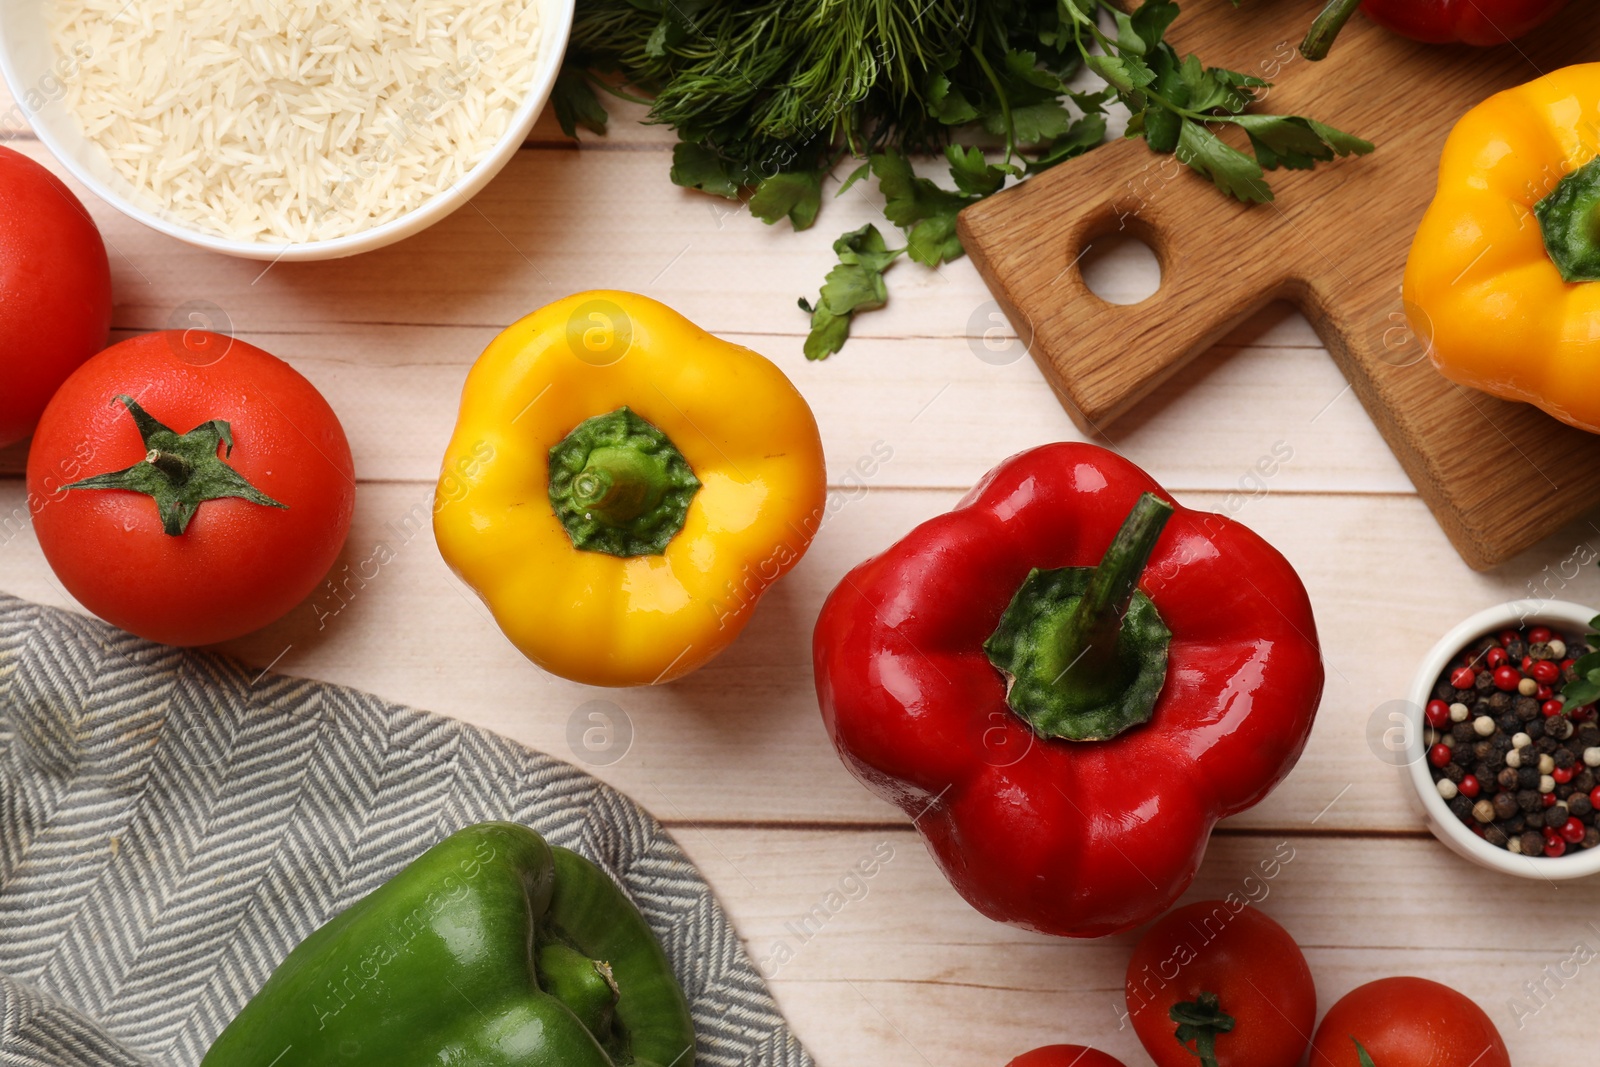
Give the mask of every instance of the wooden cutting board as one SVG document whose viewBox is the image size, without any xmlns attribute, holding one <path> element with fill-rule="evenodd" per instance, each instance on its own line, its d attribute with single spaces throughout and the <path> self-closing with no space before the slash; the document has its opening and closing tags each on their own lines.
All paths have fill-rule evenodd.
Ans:
<svg viewBox="0 0 1600 1067">
<path fill-rule="evenodd" d="M 1435 188 L 1439 155 L 1449 129 L 1464 112 L 1489 95 L 1570 63 L 1600 58 L 1600 4 L 1579 0 L 1544 28 L 1508 47 L 1426 47 L 1389 34 L 1356 15 L 1322 63 L 1305 61 L 1295 49 L 1320 4 L 1310 0 L 1192 0 L 1169 35 L 1180 55 L 1193 51 L 1206 62 L 1271 79 L 1262 109 L 1307 115 L 1377 143 L 1376 153 L 1303 172 L 1269 171 L 1275 203 L 1240 205 L 1170 157 L 1151 153 L 1141 140 L 1110 144 L 967 209 L 960 218 L 961 237 L 987 283 L 1079 427 L 1098 434 L 1169 376 L 1270 300 L 1288 300 L 1308 317 L 1456 548 L 1472 568 L 1488 569 L 1544 538 L 1600 500 L 1600 437 L 1569 428 L 1530 406 L 1505 402 L 1449 383 L 1429 365 L 1425 340 L 1409 328 L 1399 289 L 1410 240 Z M 1076 262 L 1089 243 L 1121 230 L 1152 246 L 1161 268 L 1160 290 L 1135 306 L 1108 305 L 1087 288 Z"/>
</svg>

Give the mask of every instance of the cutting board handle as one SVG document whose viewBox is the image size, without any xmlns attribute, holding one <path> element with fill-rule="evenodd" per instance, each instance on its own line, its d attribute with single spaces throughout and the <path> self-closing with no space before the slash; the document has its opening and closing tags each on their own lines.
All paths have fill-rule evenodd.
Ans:
<svg viewBox="0 0 1600 1067">
<path fill-rule="evenodd" d="M 1058 186 L 1049 211 L 1041 199 L 1039 215 L 1054 217 L 1022 231 L 1012 222 L 1006 242 L 988 241 L 978 265 L 1018 333 L 1034 352 L 1095 354 L 1079 361 L 1070 377 L 1058 373 L 1051 359 L 1038 360 L 1079 427 L 1093 434 L 1126 411 L 1197 354 L 1210 347 L 1261 306 L 1295 293 L 1294 267 L 1299 256 L 1290 250 L 1265 247 L 1247 254 L 1212 255 L 1217 236 L 1249 227 L 1248 213 L 1277 211 L 1272 205 L 1243 205 L 1224 196 L 1171 155 L 1153 155 L 1139 142 L 1122 142 L 1094 152 L 1082 182 L 1074 184 L 1071 209 L 1062 213 Z M 1158 289 L 1144 300 L 1127 305 L 1111 304 L 1090 289 L 1080 269 L 1085 252 L 1095 242 L 1122 233 L 1151 247 L 1162 274 Z M 1057 265 L 1043 315 L 1035 293 L 1031 316 L 1006 281 L 1039 274 L 1039 262 Z M 985 210 L 991 202 L 981 202 L 960 217 L 963 238 L 986 229 Z M 1022 183 L 1004 206 L 1011 219 L 1026 215 L 1031 183 Z M 1231 263 L 1225 279 L 1217 277 L 1223 262 Z"/>
</svg>

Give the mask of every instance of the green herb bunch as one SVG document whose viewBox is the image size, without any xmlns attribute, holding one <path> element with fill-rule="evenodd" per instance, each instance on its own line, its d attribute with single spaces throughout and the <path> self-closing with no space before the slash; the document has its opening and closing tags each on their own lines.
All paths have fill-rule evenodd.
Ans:
<svg viewBox="0 0 1600 1067">
<path fill-rule="evenodd" d="M 1130 113 L 1128 136 L 1142 136 L 1154 151 L 1171 154 L 1240 200 L 1271 200 L 1265 170 L 1310 167 L 1339 155 L 1370 152 L 1371 144 L 1304 117 L 1245 113 L 1264 80 L 1181 57 L 1163 38 L 1180 10 L 1174 2 L 1147 0 L 1131 14 L 1101 0 L 579 0 L 572 37 L 552 102 L 564 129 L 574 135 L 579 124 L 603 134 L 608 116 L 595 90 L 648 102 L 650 122 L 671 126 L 679 136 L 670 178 L 678 185 L 748 202 L 751 212 L 770 224 L 786 217 L 796 230 L 811 227 L 820 211 L 824 181 L 846 157 L 862 161 L 839 191 L 866 177 L 877 179 L 888 220 L 904 232 L 904 247 L 891 248 L 875 226 L 866 226 L 835 241 L 839 263 L 829 273 L 817 302 L 799 301 L 813 319 L 805 347 L 807 358 L 822 359 L 842 348 L 855 313 L 884 306 L 888 295 L 882 272 L 903 255 L 933 267 L 963 254 L 954 219 L 963 207 L 1104 142 L 1107 106 L 1118 100 Z M 953 189 L 912 173 L 911 155 L 943 152 Z M 1238 125 L 1248 135 L 1249 152 L 1227 145 L 1211 128 L 1218 123 Z M 1097 91 L 1074 90 L 1067 84 L 1085 65 L 1107 83 Z M 987 154 L 976 142 L 1004 145 Z"/>
</svg>

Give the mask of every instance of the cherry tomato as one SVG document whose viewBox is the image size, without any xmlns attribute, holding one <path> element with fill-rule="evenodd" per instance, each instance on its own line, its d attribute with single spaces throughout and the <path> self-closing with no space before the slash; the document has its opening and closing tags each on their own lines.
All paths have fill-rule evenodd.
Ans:
<svg viewBox="0 0 1600 1067">
<path fill-rule="evenodd" d="M 111 280 L 107 256 L 100 234 L 82 204 L 62 182 L 41 165 L 11 149 L 0 147 L 0 447 L 23 439 L 31 433 L 51 397 L 70 373 L 106 345 L 112 310 Z"/>
<path fill-rule="evenodd" d="M 1169 1014 L 1175 1005 L 1187 1005 L 1192 1015 L 1232 1018 L 1233 1028 L 1213 1037 L 1217 1067 L 1280 1067 L 1300 1061 L 1315 1020 L 1316 996 L 1311 972 L 1297 944 L 1283 927 L 1256 909 L 1233 897 L 1228 901 L 1203 901 L 1173 911 L 1152 926 L 1135 948 L 1126 976 L 1126 1000 L 1134 1030 L 1157 1067 L 1196 1067 L 1195 1041 L 1187 1047 L 1175 1040 L 1175 1025 Z"/>
<path fill-rule="evenodd" d="M 137 336 L 106 349 L 71 375 L 45 410 L 31 445 L 26 482 L 43 555 L 67 590 L 89 611 L 139 636 L 175 645 L 197 645 L 231 639 L 275 621 L 311 593 L 332 566 L 347 536 L 356 490 L 350 449 L 336 415 L 315 388 L 289 365 L 248 343 L 201 331 L 168 331 Z M 164 494 L 190 494 L 190 498 L 158 509 L 158 495 L 132 489 L 81 486 L 86 479 L 120 483 L 132 477 Z M 151 436 L 153 422 L 171 434 Z M 224 493 L 194 502 L 193 495 Z"/>
<path fill-rule="evenodd" d="M 1034 1049 L 1013 1059 L 1006 1067 L 1126 1067 L 1122 1062 L 1107 1054 L 1085 1046 L 1066 1044 L 1057 1044 Z"/>
<path fill-rule="evenodd" d="M 1362 1067 L 1357 1041 L 1374 1064 L 1390 1067 L 1510 1067 L 1510 1058 L 1501 1036 L 1486 1014 L 1470 999 L 1444 985 L 1416 977 L 1394 977 L 1372 982 L 1353 990 L 1334 1005 L 1320 1024 L 1313 1040 L 1308 1067 Z"/>
</svg>

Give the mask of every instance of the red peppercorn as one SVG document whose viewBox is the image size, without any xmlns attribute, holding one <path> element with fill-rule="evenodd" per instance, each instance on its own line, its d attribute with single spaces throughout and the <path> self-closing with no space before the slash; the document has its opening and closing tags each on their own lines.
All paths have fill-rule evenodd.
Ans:
<svg viewBox="0 0 1600 1067">
<path fill-rule="evenodd" d="M 1529 630 L 1528 635 L 1528 641 L 1532 644 L 1545 644 L 1549 642 L 1553 636 L 1551 631 L 1547 627 L 1539 626 Z"/>
<path fill-rule="evenodd" d="M 1453 671 L 1450 677 L 1450 684 L 1457 689 L 1472 689 L 1477 672 L 1473 668 L 1464 666 Z"/>
<path fill-rule="evenodd" d="M 1476 798 L 1480 791 L 1480 784 L 1478 780 L 1475 776 L 1469 774 L 1464 776 L 1457 786 L 1458 790 L 1460 794 L 1469 798 Z"/>
<path fill-rule="evenodd" d="M 1530 655 L 1524 655 L 1520 663 L 1520 668 L 1522 672 L 1526 673 L 1530 671 L 1535 661 Z"/>
<path fill-rule="evenodd" d="M 1586 831 L 1581 821 L 1576 818 L 1569 818 L 1559 829 L 1559 835 L 1569 843 L 1576 843 L 1582 841 Z"/>
<path fill-rule="evenodd" d="M 1450 720 L 1449 707 L 1443 700 L 1432 700 L 1425 706 L 1425 716 L 1429 725 L 1437 729 L 1442 729 L 1449 725 Z"/>
<path fill-rule="evenodd" d="M 1545 685 L 1541 685 L 1536 690 L 1535 695 L 1535 699 L 1541 701 L 1547 701 L 1552 699 L 1554 695 L 1553 689 L 1549 686 Z"/>
<path fill-rule="evenodd" d="M 1553 807 L 1558 800 L 1553 792 L 1549 793 L 1541 794 L 1541 805 L 1546 808 Z"/>
<path fill-rule="evenodd" d="M 1600 786 L 1596 786 L 1589 794 L 1591 805 L 1600 810 Z"/>
<path fill-rule="evenodd" d="M 1573 666 L 1576 661 L 1572 658 L 1565 658 L 1560 663 L 1560 667 L 1563 672 L 1568 668 Z"/>
<path fill-rule="evenodd" d="M 1567 842 L 1559 837 L 1552 839 L 1547 839 L 1543 850 L 1546 857 L 1555 858 L 1562 856 L 1566 852 Z"/>
<path fill-rule="evenodd" d="M 1567 716 L 1573 721 L 1579 723 L 1589 721 L 1594 715 L 1594 709 L 1592 705 L 1583 705 L 1572 709 Z"/>
<path fill-rule="evenodd" d="M 1555 700 L 1551 699 L 1546 701 L 1541 707 L 1542 715 L 1547 718 L 1551 718 L 1560 714 L 1563 709 L 1563 704 Z"/>
<path fill-rule="evenodd" d="M 1493 669 L 1506 664 L 1508 660 L 1508 656 L 1504 649 L 1505 648 L 1497 647 L 1489 650 L 1486 655 L 1485 661 L 1488 668 Z"/>
<path fill-rule="evenodd" d="M 1508 629 L 1503 631 L 1498 635 L 1498 639 L 1502 646 L 1508 645 L 1519 638 L 1517 631 Z"/>
<path fill-rule="evenodd" d="M 1551 776 L 1554 781 L 1559 784 L 1569 783 L 1574 776 L 1574 767 L 1569 767 L 1565 768 L 1557 767 L 1551 771 Z"/>
<path fill-rule="evenodd" d="M 1516 689 L 1522 678 L 1521 673 L 1511 666 L 1503 666 L 1493 671 L 1493 680 L 1496 687 L 1504 691 L 1511 691 Z"/>
<path fill-rule="evenodd" d="M 1560 673 L 1559 668 L 1554 662 L 1547 660 L 1540 660 L 1533 663 L 1530 668 L 1530 673 L 1533 678 L 1542 685 L 1550 685 L 1557 681 Z"/>
<path fill-rule="evenodd" d="M 1451 756 L 1451 748 L 1441 743 L 1430 747 L 1427 754 L 1428 761 L 1432 766 L 1442 768 L 1450 762 Z"/>
</svg>

